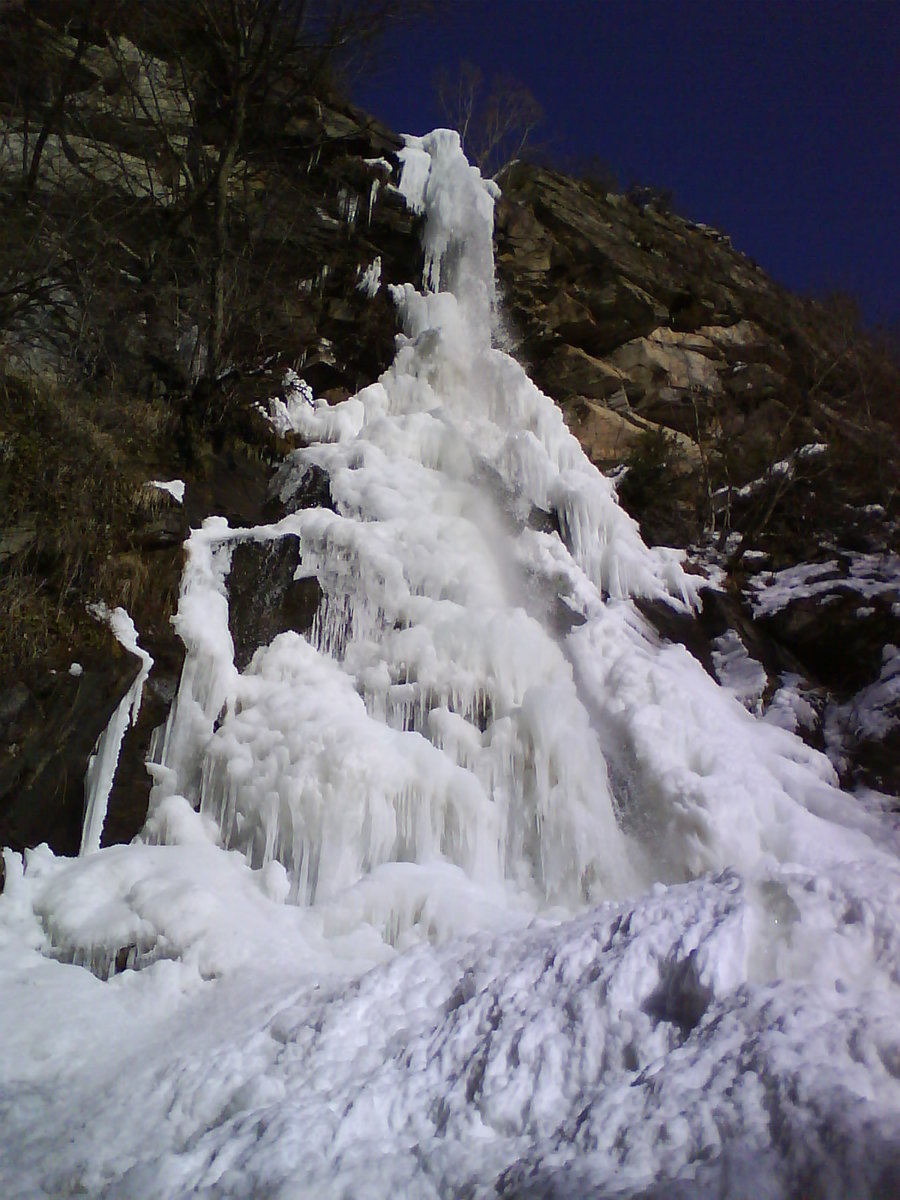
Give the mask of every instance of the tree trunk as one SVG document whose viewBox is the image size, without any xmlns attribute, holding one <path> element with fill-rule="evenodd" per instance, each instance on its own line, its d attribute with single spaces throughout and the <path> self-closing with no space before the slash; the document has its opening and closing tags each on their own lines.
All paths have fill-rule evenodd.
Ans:
<svg viewBox="0 0 900 1200">
<path fill-rule="evenodd" d="M 240 83 L 236 91 L 227 140 L 221 151 L 216 173 L 214 203 L 213 238 L 213 258 L 210 275 L 209 310 L 209 322 L 207 342 L 207 375 L 212 380 L 218 378 L 222 370 L 225 327 L 226 277 L 228 238 L 229 195 L 232 175 L 242 137 L 246 108 L 246 90 Z"/>
<path fill-rule="evenodd" d="M 87 49 L 87 38 L 82 34 L 78 40 L 51 106 L 44 119 L 36 141 L 25 183 L 25 195 L 30 198 L 36 185 L 42 156 L 49 135 L 60 118 L 79 66 Z"/>
</svg>

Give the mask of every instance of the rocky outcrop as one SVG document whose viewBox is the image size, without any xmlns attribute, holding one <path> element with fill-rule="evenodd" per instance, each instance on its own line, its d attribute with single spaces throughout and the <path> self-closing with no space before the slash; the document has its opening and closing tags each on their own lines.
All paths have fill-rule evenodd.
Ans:
<svg viewBox="0 0 900 1200">
<path fill-rule="evenodd" d="M 102 656 L 96 652 L 67 670 L 47 669 L 33 673 L 8 687 L 0 696 L 0 843 L 17 847 L 30 846 L 47 841 L 61 853 L 76 854 L 80 843 L 85 794 L 84 781 L 89 756 L 118 703 L 137 675 L 137 662 L 116 649 L 111 636 L 104 640 Z"/>
<path fill-rule="evenodd" d="M 829 407 L 859 363 L 862 340 L 842 313 L 800 298 L 779 287 L 723 236 L 670 212 L 614 194 L 599 193 L 586 184 L 546 170 L 522 166 L 509 173 L 497 214 L 497 262 L 517 347 L 527 359 L 537 381 L 572 413 L 592 399 L 626 414 L 636 413 L 717 450 L 714 440 L 724 432 L 775 451 L 788 424 L 784 450 L 827 435 L 829 420 L 839 422 L 844 414 Z M 748 454 L 735 483 L 738 487 L 760 472 Z"/>
</svg>

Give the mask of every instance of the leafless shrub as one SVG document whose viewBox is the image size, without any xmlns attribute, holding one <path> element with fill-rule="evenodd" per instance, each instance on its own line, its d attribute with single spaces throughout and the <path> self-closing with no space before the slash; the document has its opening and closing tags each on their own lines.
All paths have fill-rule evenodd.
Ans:
<svg viewBox="0 0 900 1200">
<path fill-rule="evenodd" d="M 443 69 L 436 75 L 435 86 L 438 100 L 444 119 L 459 132 L 463 148 L 484 175 L 497 179 L 517 161 L 530 143 L 534 131 L 543 119 L 543 109 L 528 88 L 507 76 L 498 75 L 492 79 L 489 90 L 485 90 L 483 72 L 470 62 L 463 62 L 455 76 Z"/>
</svg>

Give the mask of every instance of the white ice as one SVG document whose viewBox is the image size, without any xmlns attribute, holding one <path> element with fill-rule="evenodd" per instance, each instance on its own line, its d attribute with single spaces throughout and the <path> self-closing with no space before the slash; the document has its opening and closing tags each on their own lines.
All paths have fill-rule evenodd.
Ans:
<svg viewBox="0 0 900 1200">
<path fill-rule="evenodd" d="M 179 504 L 183 502 L 185 491 L 185 482 L 179 479 L 169 481 L 155 480 L 149 481 L 148 486 L 167 493 Z"/>
<path fill-rule="evenodd" d="M 100 735 L 88 762 L 85 778 L 85 801 L 80 854 L 85 855 L 99 850 L 107 809 L 124 736 L 129 726 L 134 724 L 139 714 L 143 688 L 153 664 L 153 657 L 139 645 L 137 630 L 129 614 L 121 606 L 111 611 L 103 603 L 92 606 L 96 615 L 107 622 L 115 637 L 125 650 L 139 660 L 140 667 L 131 685 L 114 710 L 107 725 Z"/>
<path fill-rule="evenodd" d="M 747 709 L 759 716 L 762 710 L 762 698 L 768 683 L 768 677 L 764 667 L 749 654 L 740 636 L 735 630 L 730 629 L 712 641 L 712 660 L 718 681 L 736 696 Z"/>
<path fill-rule="evenodd" d="M 215 517 L 191 535 L 176 624 L 187 654 L 177 698 L 153 748 L 151 808 L 142 838 L 71 861 L 39 848 L 22 859 L 8 852 L 0 916 L 0 1174 L 3 1196 L 278 1197 L 884 1197 L 900 1190 L 900 872 L 890 818 L 839 791 L 832 765 L 787 730 L 754 718 L 680 647 L 662 643 L 632 602 L 641 595 L 689 608 L 696 590 L 673 552 L 648 548 L 551 403 L 490 340 L 497 313 L 491 247 L 493 189 L 465 161 L 454 133 L 407 140 L 399 189 L 425 220 L 425 286 L 393 289 L 405 329 L 391 370 L 351 400 L 330 406 L 291 378 L 271 415 L 302 442 L 277 481 L 290 515 L 273 525 L 237 530 Z M 298 578 L 316 578 L 323 597 L 310 634 L 282 633 L 238 671 L 228 626 L 228 575 L 236 543 L 298 540 Z M 333 507 L 303 508 L 303 487 L 315 468 L 327 477 Z"/>
<path fill-rule="evenodd" d="M 376 257 L 365 269 L 360 271 L 360 277 L 357 283 L 357 289 L 371 298 L 375 296 L 379 290 L 381 284 L 382 262 L 380 255 Z M 373 181 L 373 188 L 377 186 L 377 181 Z"/>
</svg>

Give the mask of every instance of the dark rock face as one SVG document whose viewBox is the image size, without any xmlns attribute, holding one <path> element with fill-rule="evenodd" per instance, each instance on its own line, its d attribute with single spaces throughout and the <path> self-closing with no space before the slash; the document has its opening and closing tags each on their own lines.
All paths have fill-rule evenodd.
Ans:
<svg viewBox="0 0 900 1200">
<path fill-rule="evenodd" d="M 101 846 L 128 843 L 140 832 L 146 818 L 151 782 L 145 765 L 149 752 L 151 737 L 155 729 L 164 724 L 176 692 L 182 658 L 179 654 L 177 672 L 174 665 L 155 661 L 151 675 L 144 687 L 138 720 L 126 730 L 121 746 L 118 764 L 108 802 L 107 813 L 101 837 Z"/>
<path fill-rule="evenodd" d="M 235 662 L 240 671 L 246 667 L 258 647 L 268 645 L 279 633 L 289 630 L 304 634 L 309 632 L 323 593 L 316 578 L 294 579 L 299 560 L 299 550 L 296 537 L 284 537 L 273 543 L 241 542 L 234 547 L 229 575 L 229 624 L 235 649 Z"/>
<path fill-rule="evenodd" d="M 111 635 L 106 656 L 84 664 L 82 674 L 75 676 L 66 671 L 47 672 L 32 679 L 30 688 L 20 682 L 0 697 L 4 717 L 0 755 L 0 844 L 18 849 L 47 841 L 60 853 L 76 855 L 80 846 L 84 801 L 84 775 L 89 756 L 118 703 L 138 672 L 137 660 L 115 649 Z"/>
<path fill-rule="evenodd" d="M 680 504 L 686 535 L 745 527 L 749 522 L 731 521 L 740 489 L 807 444 L 823 443 L 834 453 L 828 483 L 816 500 L 827 511 L 817 524 L 832 535 L 839 508 L 824 493 L 835 488 L 839 451 L 853 458 L 839 478 L 844 500 L 859 506 L 892 500 L 891 483 L 898 459 L 898 435 L 889 400 L 900 384 L 898 367 L 857 333 L 847 312 L 838 305 L 827 308 L 785 292 L 720 234 L 668 212 L 637 204 L 550 171 L 522 166 L 509 173 L 497 214 L 497 265 L 517 351 L 528 363 L 536 382 L 559 402 L 593 458 L 603 468 L 622 462 L 644 434 L 662 427 L 680 470 L 696 475 L 694 495 Z M 794 537 L 798 526 L 782 502 L 777 516 Z M 804 468 L 804 482 L 816 480 L 811 459 Z"/>
</svg>

